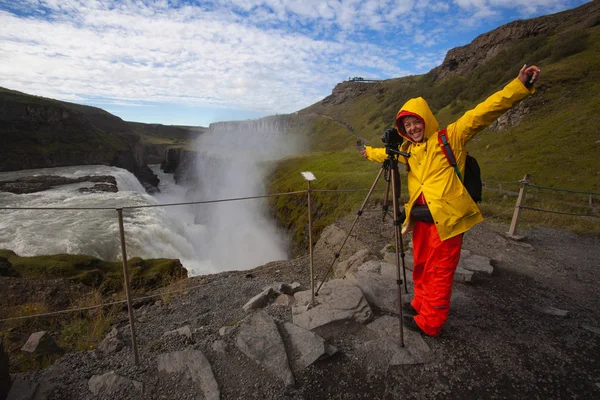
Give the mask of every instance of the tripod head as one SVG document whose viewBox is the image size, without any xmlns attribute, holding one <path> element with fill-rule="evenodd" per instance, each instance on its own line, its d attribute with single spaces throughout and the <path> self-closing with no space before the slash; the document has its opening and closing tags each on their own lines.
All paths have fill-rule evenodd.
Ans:
<svg viewBox="0 0 600 400">
<path fill-rule="evenodd" d="M 398 131 L 394 128 L 386 129 L 381 138 L 382 142 L 385 144 L 386 154 L 388 155 L 388 159 L 397 159 L 398 155 L 403 156 L 407 158 L 411 155 L 405 152 L 399 151 L 399 147 L 402 143 L 404 139 L 399 135 Z"/>
</svg>

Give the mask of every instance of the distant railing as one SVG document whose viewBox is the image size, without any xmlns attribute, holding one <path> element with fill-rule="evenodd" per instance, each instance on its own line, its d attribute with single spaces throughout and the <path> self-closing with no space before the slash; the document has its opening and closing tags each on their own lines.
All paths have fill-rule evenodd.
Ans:
<svg viewBox="0 0 600 400">
<path fill-rule="evenodd" d="M 350 82 L 365 82 L 363 83 L 377 82 L 382 81 L 381 79 L 377 79 L 358 77 L 351 77 L 347 80 Z"/>
</svg>

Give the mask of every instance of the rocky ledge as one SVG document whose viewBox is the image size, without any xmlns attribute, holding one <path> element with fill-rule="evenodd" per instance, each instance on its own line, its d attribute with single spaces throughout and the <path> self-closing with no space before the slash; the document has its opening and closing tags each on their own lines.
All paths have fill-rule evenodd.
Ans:
<svg viewBox="0 0 600 400">
<path fill-rule="evenodd" d="M 57 186 L 85 182 L 96 183 L 92 187 L 80 188 L 79 192 L 118 192 L 117 182 L 114 177 L 109 175 L 87 176 L 76 178 L 70 178 L 61 176 L 47 175 L 40 175 L 38 176 L 25 177 L 10 181 L 4 181 L 0 182 L 0 192 L 8 192 L 16 194 L 34 193 L 47 190 Z"/>
</svg>

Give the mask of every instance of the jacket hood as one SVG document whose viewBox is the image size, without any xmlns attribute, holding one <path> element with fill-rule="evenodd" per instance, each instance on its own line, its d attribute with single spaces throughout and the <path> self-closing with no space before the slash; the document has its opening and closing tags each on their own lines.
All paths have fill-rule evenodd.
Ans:
<svg viewBox="0 0 600 400">
<path fill-rule="evenodd" d="M 421 97 L 417 98 L 414 98 L 407 101 L 398 112 L 396 118 L 396 126 L 400 135 L 404 137 L 407 140 L 413 142 L 413 141 L 406 133 L 403 125 L 400 120 L 404 116 L 411 115 L 420 118 L 424 123 L 425 128 L 424 137 L 424 142 L 439 130 L 439 124 L 431 111 L 426 101 Z"/>
</svg>

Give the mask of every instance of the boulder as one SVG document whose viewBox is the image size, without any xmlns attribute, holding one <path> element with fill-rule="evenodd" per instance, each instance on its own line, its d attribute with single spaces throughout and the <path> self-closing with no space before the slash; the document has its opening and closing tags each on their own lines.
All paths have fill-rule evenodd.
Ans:
<svg viewBox="0 0 600 400">
<path fill-rule="evenodd" d="M 477 273 L 481 273 L 489 275 L 493 275 L 494 268 L 491 264 L 491 260 L 488 258 L 483 256 L 470 254 L 470 252 L 465 252 L 461 251 L 461 258 L 458 266 L 463 269 Z"/>
<path fill-rule="evenodd" d="M 370 321 L 373 315 L 372 311 L 360 288 L 345 280 L 336 279 L 324 283 L 319 292 L 315 305 L 311 305 L 311 291 L 305 291 L 299 292 L 294 295 L 296 302 L 292 308 L 292 313 L 293 323 L 305 329 L 312 330 L 318 327 L 326 325 L 332 322 L 339 321 L 354 320 L 362 324 Z"/>
<path fill-rule="evenodd" d="M 36 355 L 63 354 L 63 350 L 57 345 L 48 332 L 44 331 L 40 331 L 35 333 L 31 334 L 24 346 L 21 349 L 22 351 L 35 354 Z"/>
<path fill-rule="evenodd" d="M 105 338 L 98 347 L 99 350 L 105 353 L 109 354 L 117 352 L 123 348 L 124 344 L 122 336 L 116 327 L 112 327 L 114 328 L 109 332 Z"/>
<path fill-rule="evenodd" d="M 365 354 L 365 360 L 369 361 L 368 369 L 376 373 L 385 373 L 390 366 L 394 366 L 410 364 L 420 364 L 432 362 L 434 359 L 429 347 L 425 342 L 422 336 L 418 333 L 404 329 L 403 333 L 404 347 L 400 346 L 400 326 L 399 319 L 396 317 L 385 315 L 367 325 L 367 328 L 377 334 L 377 338 L 363 343 L 357 346 L 357 351 L 361 354 Z"/>
<path fill-rule="evenodd" d="M 364 263 L 369 259 L 373 257 L 368 249 L 361 249 L 346 260 L 337 263 L 337 265 L 334 265 L 333 273 L 333 277 L 341 279 L 345 278 L 348 274 L 354 272 L 358 267 Z"/>
<path fill-rule="evenodd" d="M 393 265 L 384 261 L 368 261 L 359 267 L 355 272 L 351 273 L 347 276 L 347 280 L 360 288 L 369 304 L 383 311 L 394 313 L 398 313 L 398 290 L 396 265 Z M 401 291 L 404 301 L 410 301 L 411 296 L 404 293 L 404 285 L 401 285 Z M 412 283 L 411 274 L 407 273 L 407 280 Z"/>
<path fill-rule="evenodd" d="M 272 374 L 280 379 L 288 386 L 294 384 L 294 378 L 291 371 L 283 341 L 273 318 L 262 311 L 258 311 L 245 319 L 241 322 L 236 339 L 236 346 L 247 356 L 263 367 Z"/>
<path fill-rule="evenodd" d="M 292 359 L 294 366 L 298 369 L 304 369 L 319 359 L 323 357 L 331 356 L 337 352 L 337 349 L 333 346 L 327 344 L 324 339 L 315 333 L 288 322 L 285 322 L 284 327 L 289 337 L 294 356 Z"/>
<path fill-rule="evenodd" d="M 275 292 L 272 287 L 268 287 L 267 289 L 255 296 L 246 303 L 243 307 L 244 311 L 248 312 L 251 310 L 258 309 L 264 307 L 268 302 Z"/>
<path fill-rule="evenodd" d="M 88 382 L 88 388 L 95 396 L 100 394 L 107 395 L 119 393 L 124 394 L 131 394 L 132 391 L 138 392 L 140 395 L 143 391 L 143 385 L 141 382 L 135 381 L 119 375 L 114 372 L 116 371 L 111 371 L 102 375 L 95 375 L 90 378 Z"/>
<path fill-rule="evenodd" d="M 205 356 L 201 351 L 189 349 L 187 350 L 179 351 L 158 355 L 158 369 L 159 373 L 168 374 L 180 374 L 194 382 L 200 385 L 206 399 L 220 399 L 220 390 L 210 364 Z"/>
<path fill-rule="evenodd" d="M 334 255 L 338 252 L 343 242 L 347 235 L 347 232 L 343 229 L 334 224 L 327 227 L 323 230 L 317 243 L 315 246 L 314 251 L 329 259 L 333 259 Z M 338 264 L 346 260 L 358 252 L 364 249 L 368 249 L 368 245 L 357 239 L 351 235 L 347 239 L 337 260 Z"/>
<path fill-rule="evenodd" d="M 0 276 L 13 277 L 19 277 L 20 275 L 18 271 L 14 269 L 14 268 L 10 262 L 6 257 L 0 257 Z"/>
</svg>

